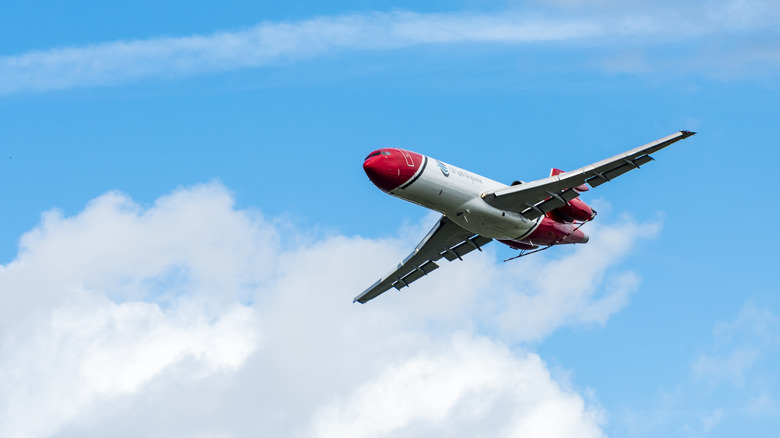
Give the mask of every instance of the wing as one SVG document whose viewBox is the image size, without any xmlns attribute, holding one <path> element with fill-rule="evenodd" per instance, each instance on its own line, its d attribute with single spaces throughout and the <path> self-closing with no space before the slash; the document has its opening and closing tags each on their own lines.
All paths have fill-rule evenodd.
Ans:
<svg viewBox="0 0 780 438">
<path fill-rule="evenodd" d="M 546 178 L 498 190 L 483 193 L 482 198 L 489 204 L 496 208 L 519 213 L 529 219 L 535 219 L 554 209 L 561 207 L 579 195 L 574 188 L 586 183 L 592 187 L 596 187 L 653 160 L 650 154 L 660 150 L 678 141 L 690 137 L 696 133 L 688 131 L 679 132 L 615 156 L 575 170 Z"/>
<path fill-rule="evenodd" d="M 379 280 L 352 301 L 365 303 L 393 287 L 399 290 L 439 267 L 436 261 L 445 258 L 449 261 L 453 261 L 474 250 L 479 250 L 493 239 L 475 234 L 459 226 L 443 215 L 434 227 L 418 245 L 411 254 L 398 265 L 396 269 Z"/>
</svg>

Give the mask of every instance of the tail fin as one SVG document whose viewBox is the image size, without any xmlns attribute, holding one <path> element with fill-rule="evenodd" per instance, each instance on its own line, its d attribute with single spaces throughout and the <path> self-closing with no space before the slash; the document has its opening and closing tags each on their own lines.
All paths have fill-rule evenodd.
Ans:
<svg viewBox="0 0 780 438">
<path fill-rule="evenodd" d="M 564 171 L 556 168 L 552 168 L 550 172 L 550 177 L 552 177 L 561 174 L 566 172 Z M 577 192 L 585 192 L 589 190 L 589 187 L 585 184 L 583 184 L 579 186 L 574 188 Z"/>
<path fill-rule="evenodd" d="M 570 200 L 567 205 L 558 208 L 551 211 L 552 215 L 551 218 L 559 222 L 588 221 L 592 219 L 595 215 L 595 211 L 583 201 L 579 198 L 575 198 Z M 556 168 L 552 168 L 550 174 L 551 177 L 559 175 L 566 172 Z M 573 188 L 578 192 L 584 192 L 590 190 L 584 183 L 583 185 Z"/>
</svg>

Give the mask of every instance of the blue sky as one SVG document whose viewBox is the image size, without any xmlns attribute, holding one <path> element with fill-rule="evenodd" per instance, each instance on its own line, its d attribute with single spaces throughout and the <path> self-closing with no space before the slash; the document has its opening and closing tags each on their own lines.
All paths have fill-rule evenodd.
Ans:
<svg viewBox="0 0 780 438">
<path fill-rule="evenodd" d="M 120 4 L 9 1 L 0 19 L 0 308 L 0 431 L 19 436 L 147 435 L 192 436 L 316 435 L 389 436 L 472 433 L 551 436 L 768 436 L 780 422 L 780 299 L 777 294 L 772 165 L 778 157 L 776 119 L 780 94 L 780 6 L 761 0 L 622 2 L 607 0 L 549 2 L 194 2 L 185 6 L 143 1 Z M 699 134 L 657 154 L 655 163 L 584 195 L 601 212 L 583 248 L 558 248 L 504 265 L 512 250 L 497 247 L 416 284 L 407 294 L 389 294 L 363 307 L 350 300 L 407 253 L 436 219 L 421 208 L 384 195 L 370 183 L 360 167 L 365 154 L 379 147 L 405 147 L 504 182 L 546 177 L 550 167 L 573 169 L 683 129 Z M 160 406 L 179 406 L 163 419 Z"/>
</svg>

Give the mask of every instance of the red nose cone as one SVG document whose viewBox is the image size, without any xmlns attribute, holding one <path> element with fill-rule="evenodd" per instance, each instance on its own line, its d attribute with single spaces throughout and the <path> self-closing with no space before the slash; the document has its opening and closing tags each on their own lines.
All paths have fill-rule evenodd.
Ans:
<svg viewBox="0 0 780 438">
<path fill-rule="evenodd" d="M 370 154 L 363 163 L 363 168 L 370 180 L 383 191 L 389 192 L 397 188 L 402 186 L 412 179 L 422 163 L 423 157 L 419 154 L 412 152 L 399 149 L 381 149 Z"/>
<path fill-rule="evenodd" d="M 381 155 L 367 159 L 363 164 L 363 168 L 369 179 L 378 187 L 384 191 L 390 191 L 399 186 L 400 185 L 397 180 L 397 175 L 394 174 L 392 167 Z"/>
</svg>

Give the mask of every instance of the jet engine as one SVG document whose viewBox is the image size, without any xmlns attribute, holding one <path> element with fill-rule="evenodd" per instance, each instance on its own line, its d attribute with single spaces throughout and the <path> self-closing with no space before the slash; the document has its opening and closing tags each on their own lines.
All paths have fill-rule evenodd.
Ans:
<svg viewBox="0 0 780 438">
<path fill-rule="evenodd" d="M 574 198 L 568 202 L 568 205 L 555 209 L 548 213 L 548 216 L 552 219 L 558 222 L 588 221 L 595 216 L 595 211 L 583 201 L 578 198 Z M 565 172 L 559 169 L 553 168 L 551 170 L 550 177 L 555 176 Z M 584 184 L 574 189 L 578 192 L 584 192 L 590 189 Z"/>
</svg>

